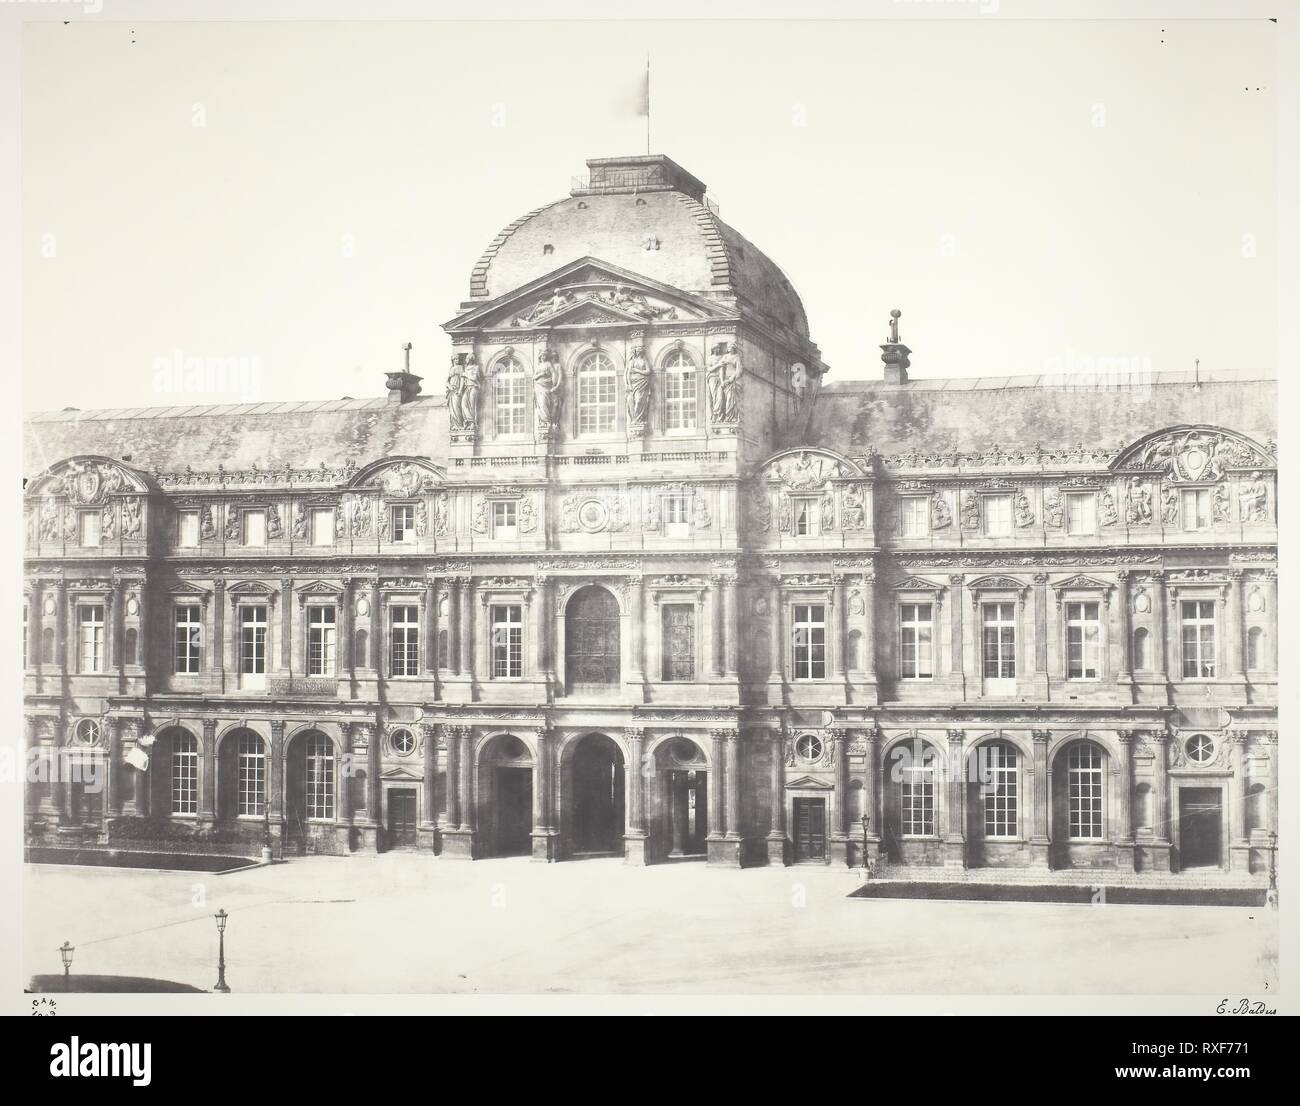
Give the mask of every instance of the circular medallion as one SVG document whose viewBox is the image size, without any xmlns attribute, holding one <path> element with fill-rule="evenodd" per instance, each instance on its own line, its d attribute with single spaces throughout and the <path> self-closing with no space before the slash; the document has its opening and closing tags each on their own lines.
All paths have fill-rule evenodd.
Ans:
<svg viewBox="0 0 1300 1106">
<path fill-rule="evenodd" d="M 368 600 L 362 598 L 357 601 L 356 608 L 356 612 L 358 616 L 364 617 L 368 615 L 370 609 Z"/>
<path fill-rule="evenodd" d="M 1150 600 L 1148 596 L 1145 592 L 1140 592 L 1136 597 L 1134 602 L 1135 610 L 1140 613 L 1147 613 L 1150 609 Z"/>
<path fill-rule="evenodd" d="M 44 602 L 43 607 L 44 614 L 48 615 L 52 615 L 55 613 L 57 605 L 55 599 L 52 597 L 47 597 Z"/>
<path fill-rule="evenodd" d="M 139 604 L 136 598 L 133 596 L 128 598 L 125 609 L 127 614 L 134 617 L 139 613 Z"/>
<path fill-rule="evenodd" d="M 1250 593 L 1247 606 L 1250 611 L 1257 612 L 1264 610 L 1264 599 L 1262 593 L 1257 589 Z"/>
<path fill-rule="evenodd" d="M 590 499 L 581 504 L 577 513 L 579 524 L 589 532 L 597 532 L 604 529 L 608 521 L 608 511 L 606 507 L 600 500 Z"/>
<path fill-rule="evenodd" d="M 1188 739 L 1184 746 L 1188 757 L 1193 763 L 1203 765 L 1209 763 L 1213 758 L 1215 751 L 1214 743 L 1207 735 L 1199 734 Z"/>
</svg>

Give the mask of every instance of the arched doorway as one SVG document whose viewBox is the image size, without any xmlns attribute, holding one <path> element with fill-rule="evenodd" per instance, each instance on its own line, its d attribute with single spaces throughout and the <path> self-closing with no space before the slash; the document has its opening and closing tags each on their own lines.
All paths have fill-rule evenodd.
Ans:
<svg viewBox="0 0 1300 1106">
<path fill-rule="evenodd" d="M 613 690 L 619 684 L 621 667 L 620 638 L 620 611 L 614 596 L 603 587 L 589 585 L 576 592 L 567 603 L 565 618 L 565 658 L 566 686 L 570 694 L 586 690 L 596 692 Z"/>
<path fill-rule="evenodd" d="M 655 750 L 659 781 L 657 834 L 662 855 L 672 859 L 704 856 L 707 851 L 708 817 L 708 769 L 703 750 L 693 741 L 684 737 L 675 737 L 659 745 Z"/>
<path fill-rule="evenodd" d="M 478 823 L 482 838 L 482 855 L 498 857 L 526 855 L 531 853 L 531 836 L 533 829 L 533 758 L 529 749 L 521 739 L 512 734 L 502 734 L 490 739 L 481 751 L 479 776 L 481 816 Z"/>
<path fill-rule="evenodd" d="M 221 739 L 217 755 L 217 816 L 223 822 L 234 821 L 241 817 L 264 817 L 266 813 L 270 767 L 268 746 L 263 738 L 252 730 L 242 728 L 225 734 Z"/>
<path fill-rule="evenodd" d="M 1105 842 L 1108 832 L 1107 802 L 1109 798 L 1107 777 L 1108 759 L 1105 749 L 1094 741 L 1082 739 L 1069 742 L 1055 753 L 1051 769 L 1051 865 L 1058 869 L 1095 862 L 1098 848 Z"/>
<path fill-rule="evenodd" d="M 292 840 L 303 843 L 309 835 L 309 823 L 333 822 L 336 816 L 338 777 L 334 746 L 330 738 L 319 730 L 309 729 L 297 733 L 290 741 L 286 755 L 285 792 L 285 833 Z"/>
<path fill-rule="evenodd" d="M 604 734 L 592 733 L 579 739 L 572 753 L 569 774 L 572 816 L 570 842 L 572 855 L 598 855 L 621 854 L 625 813 L 624 798 L 625 792 L 623 755 L 615 742 Z"/>
<path fill-rule="evenodd" d="M 180 726 L 172 726 L 158 733 L 149 753 L 150 760 L 148 774 L 151 778 L 150 810 L 154 816 L 197 815 L 199 807 L 200 742 L 196 736 Z"/>
</svg>

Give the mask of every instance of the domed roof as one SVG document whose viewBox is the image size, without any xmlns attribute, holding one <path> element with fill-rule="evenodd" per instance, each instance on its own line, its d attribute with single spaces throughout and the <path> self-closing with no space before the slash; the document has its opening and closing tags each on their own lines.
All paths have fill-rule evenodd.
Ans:
<svg viewBox="0 0 1300 1106">
<path fill-rule="evenodd" d="M 494 298 L 540 278 L 567 263 L 591 256 L 674 287 L 726 302 L 740 301 L 803 338 L 808 338 L 807 320 L 800 298 L 782 271 L 759 249 L 720 219 L 705 197 L 705 185 L 666 156 L 656 155 L 587 161 L 591 179 L 566 198 L 537 209 L 512 222 L 497 235 L 472 270 L 470 295 L 474 301 Z"/>
</svg>

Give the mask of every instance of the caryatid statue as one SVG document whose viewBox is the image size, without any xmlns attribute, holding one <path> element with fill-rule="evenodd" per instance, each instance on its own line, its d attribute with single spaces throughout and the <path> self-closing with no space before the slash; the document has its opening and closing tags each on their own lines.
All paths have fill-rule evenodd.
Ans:
<svg viewBox="0 0 1300 1106">
<path fill-rule="evenodd" d="M 464 388 L 463 361 L 464 354 L 454 354 L 449 365 L 446 392 L 446 399 L 451 431 L 459 431 L 465 429 L 465 422 L 462 403 L 462 396 Z"/>
<path fill-rule="evenodd" d="M 625 369 L 625 386 L 627 413 L 629 426 L 644 426 L 648 418 L 651 390 L 651 370 L 645 355 L 644 347 L 638 346 L 633 348 Z"/>
<path fill-rule="evenodd" d="M 471 353 L 467 358 L 463 368 L 460 410 L 463 428 L 469 430 L 477 427 L 478 403 L 482 380 L 482 370 L 476 357 Z"/>
<path fill-rule="evenodd" d="M 558 356 L 553 350 L 547 349 L 541 355 L 534 377 L 535 416 L 538 428 L 547 431 L 558 422 L 560 399 L 563 375 Z"/>
</svg>

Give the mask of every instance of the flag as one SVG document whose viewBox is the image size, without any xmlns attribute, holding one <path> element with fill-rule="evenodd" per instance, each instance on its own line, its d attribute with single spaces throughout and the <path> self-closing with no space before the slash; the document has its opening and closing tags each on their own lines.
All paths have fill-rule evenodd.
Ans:
<svg viewBox="0 0 1300 1106">
<path fill-rule="evenodd" d="M 149 756 L 141 749 L 137 747 L 129 750 L 125 757 L 125 761 L 133 767 L 141 771 L 147 771 L 150 760 Z"/>
</svg>

